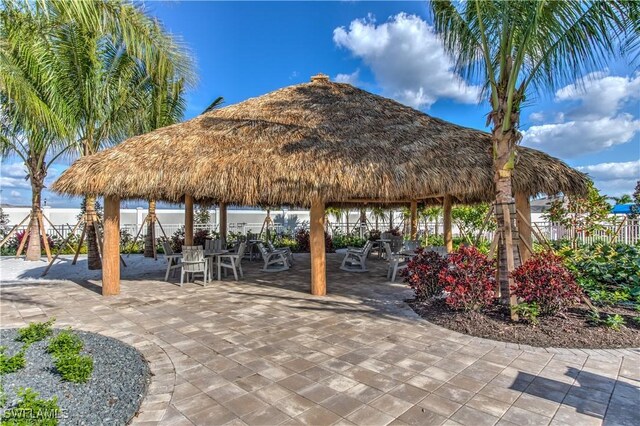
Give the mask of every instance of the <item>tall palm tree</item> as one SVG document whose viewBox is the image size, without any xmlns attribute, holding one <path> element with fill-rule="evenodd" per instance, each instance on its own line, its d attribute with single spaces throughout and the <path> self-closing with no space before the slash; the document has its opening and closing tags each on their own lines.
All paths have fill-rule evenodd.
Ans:
<svg viewBox="0 0 640 426">
<path fill-rule="evenodd" d="M 26 260 L 39 260 L 41 255 L 40 235 L 41 197 L 45 178 L 52 163 L 72 147 L 69 122 L 65 113 L 65 93 L 60 89 L 60 70 L 50 65 L 56 60 L 51 51 L 48 38 L 49 22 L 41 16 L 33 13 L 24 2 L 7 1 L 0 11 L 0 152 L 3 158 L 14 154 L 23 161 L 28 174 L 32 192 L 31 215 L 28 227 L 28 244 L 26 254 Z"/>
<path fill-rule="evenodd" d="M 164 108 L 172 102 L 156 103 L 161 97 L 154 90 L 167 91 L 169 99 L 180 101 L 180 96 L 172 98 L 179 90 L 170 86 L 181 84 L 178 78 L 160 86 L 156 82 L 172 76 L 189 75 L 192 64 L 177 42 L 163 30 L 157 22 L 145 14 L 143 10 L 129 2 L 100 0 L 91 2 L 69 2 L 61 0 L 41 0 L 37 2 L 39 10 L 56 24 L 51 48 L 57 57 L 55 65 L 64 77 L 61 81 L 62 90 L 66 95 L 67 112 L 72 119 L 74 133 L 79 141 L 78 155 L 83 156 L 93 154 L 104 148 L 135 134 L 146 125 L 140 122 L 148 119 L 147 108 Z M 97 218 L 95 207 L 96 196 L 90 195 L 85 198 L 86 209 L 85 220 L 88 248 L 88 269 L 101 269 L 95 222 Z M 161 121 L 164 114 L 154 111 L 157 120 Z"/>
<path fill-rule="evenodd" d="M 491 107 L 487 121 L 492 127 L 494 162 L 495 200 L 498 206 L 507 205 L 511 213 L 515 212 L 512 188 L 512 173 L 517 164 L 516 147 L 522 138 L 519 127 L 521 109 L 528 95 L 553 91 L 560 85 L 576 80 L 590 70 L 604 68 L 607 59 L 619 53 L 622 37 L 636 28 L 639 2 L 624 0 L 598 1 L 566 0 L 562 1 L 525 0 L 517 1 L 485 0 L 469 0 L 464 2 L 440 0 L 430 2 L 436 31 L 442 36 L 446 50 L 456 58 L 456 68 L 463 76 L 483 85 Z M 518 266 L 517 245 L 506 240 L 500 247 L 500 257 L 507 260 L 498 274 L 503 302 L 516 303 L 510 296 L 509 272 L 514 266 Z M 504 230 L 504 235 L 517 235 L 513 213 L 505 217 L 500 213 L 497 217 L 499 227 Z M 516 253 L 507 253 L 507 245 L 512 245 Z"/>
<path fill-rule="evenodd" d="M 623 195 L 617 197 L 615 196 L 607 197 L 609 198 L 615 202 L 615 206 L 616 205 L 630 204 L 633 203 L 633 199 L 631 195 L 627 194 L 623 194 Z"/>
</svg>

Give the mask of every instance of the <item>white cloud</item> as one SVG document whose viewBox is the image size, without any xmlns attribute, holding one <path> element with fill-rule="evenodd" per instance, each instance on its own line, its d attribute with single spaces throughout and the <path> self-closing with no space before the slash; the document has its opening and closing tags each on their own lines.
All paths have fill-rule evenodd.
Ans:
<svg viewBox="0 0 640 426">
<path fill-rule="evenodd" d="M 636 180 L 640 179 L 640 160 L 624 162 L 616 162 L 602 163 L 591 165 L 575 167 L 579 170 L 589 174 L 593 179 L 602 180 L 612 180 L 627 179 Z"/>
<path fill-rule="evenodd" d="M 12 190 L 10 194 L 12 196 L 10 197 L 19 198 L 23 195 L 18 191 Z"/>
<path fill-rule="evenodd" d="M 545 117 L 544 113 L 541 111 L 537 112 L 534 112 L 529 115 L 529 120 L 533 122 L 539 123 L 544 121 Z"/>
<path fill-rule="evenodd" d="M 550 154 L 566 158 L 575 157 L 579 155 L 598 152 L 616 145 L 627 143 L 632 140 L 636 132 L 640 131 L 640 121 L 629 114 L 623 114 L 614 118 L 605 117 L 597 120 L 581 121 L 570 121 L 563 123 L 531 126 L 528 130 L 522 132 L 524 145 L 544 151 Z"/>
<path fill-rule="evenodd" d="M 6 164 L 2 163 L 0 170 L 0 187 L 5 188 L 25 189 L 30 188 L 30 184 L 25 178 L 27 174 L 24 164 L 20 162 Z"/>
<path fill-rule="evenodd" d="M 625 162 L 610 162 L 576 167 L 576 169 L 586 173 L 593 179 L 596 186 L 602 193 L 611 196 L 619 196 L 623 194 L 629 194 L 633 193 L 636 183 L 640 178 L 640 160 Z"/>
<path fill-rule="evenodd" d="M 470 86 L 453 71 L 453 63 L 444 50 L 442 42 L 427 23 L 417 16 L 401 13 L 392 17 L 385 23 L 377 25 L 371 16 L 366 19 L 358 19 L 351 22 L 348 28 L 342 27 L 334 29 L 333 38 L 336 45 L 348 49 L 354 55 L 362 59 L 371 69 L 384 94 L 413 107 L 429 107 L 439 99 L 444 98 L 467 104 L 474 104 L 478 102 L 480 90 L 479 86 Z"/>
<path fill-rule="evenodd" d="M 337 76 L 333 79 L 337 82 L 342 83 L 346 83 L 356 86 L 359 82 L 359 77 L 360 71 L 359 69 L 350 74 L 342 74 L 342 73 L 335 75 Z"/>
<path fill-rule="evenodd" d="M 606 70 L 589 74 L 573 84 L 568 85 L 558 90 L 555 95 L 555 100 L 559 102 L 566 101 L 577 101 L 581 104 L 567 113 L 568 118 L 578 118 L 583 120 L 592 119 L 613 115 L 629 102 L 640 99 L 640 73 L 630 76 L 610 76 Z"/>
<path fill-rule="evenodd" d="M 637 107 L 632 114 L 624 112 L 629 103 L 637 101 L 640 97 L 640 73 L 630 76 L 611 76 L 605 71 L 591 73 L 575 82 L 558 90 L 555 95 L 555 101 L 563 110 L 553 113 L 534 112 L 529 117 L 532 121 L 542 119 L 545 124 L 536 124 L 523 131 L 523 144 L 535 148 L 566 158 L 603 151 L 614 146 L 628 143 L 636 138 L 640 128 L 640 120 L 637 115 Z"/>
</svg>

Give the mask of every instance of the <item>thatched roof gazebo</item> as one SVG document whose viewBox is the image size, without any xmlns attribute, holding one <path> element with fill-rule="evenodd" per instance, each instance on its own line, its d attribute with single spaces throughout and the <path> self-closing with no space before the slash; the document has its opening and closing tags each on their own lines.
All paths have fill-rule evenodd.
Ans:
<svg viewBox="0 0 640 426">
<path fill-rule="evenodd" d="M 288 87 L 201 115 L 191 120 L 128 139 L 117 146 L 76 161 L 52 186 L 55 191 L 71 195 L 99 194 L 105 197 L 105 216 L 118 213 L 120 199 L 151 199 L 186 203 L 188 223 L 193 202 L 244 205 L 295 205 L 311 208 L 312 293 L 325 293 L 323 226 L 325 205 L 411 205 L 414 211 L 418 203 L 436 203 L 468 202 L 491 201 L 494 197 L 491 141 L 487 133 L 463 127 L 435 118 L 391 100 L 345 84 L 330 82 L 325 75 L 317 75 L 311 82 Z M 584 193 L 586 186 L 586 177 L 560 161 L 536 150 L 518 147 L 518 163 L 513 176 L 514 193 L 524 199 L 537 194 Z M 111 254 L 107 246 L 108 228 L 105 224 L 104 258 Z M 107 275 L 120 271 L 110 271 L 105 262 L 103 281 L 107 282 Z M 191 232 L 187 222 L 187 244 Z"/>
</svg>

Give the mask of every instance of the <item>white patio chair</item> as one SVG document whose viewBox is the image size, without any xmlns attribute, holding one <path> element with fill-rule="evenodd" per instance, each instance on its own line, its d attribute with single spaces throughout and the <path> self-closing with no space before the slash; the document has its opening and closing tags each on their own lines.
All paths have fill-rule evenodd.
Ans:
<svg viewBox="0 0 640 426">
<path fill-rule="evenodd" d="M 373 244 L 371 241 L 367 241 L 363 248 L 348 248 L 345 256 L 342 262 L 340 269 L 350 272 L 367 272 L 366 261 Z"/>
<path fill-rule="evenodd" d="M 269 252 L 266 248 L 262 242 L 258 242 L 257 246 L 263 258 L 264 262 L 264 266 L 261 271 L 270 272 L 276 272 L 288 270 L 290 266 L 286 255 L 282 252 Z"/>
<path fill-rule="evenodd" d="M 410 252 L 414 252 L 420 245 L 420 244 L 419 240 L 408 240 L 404 241 L 403 251 Z"/>
<path fill-rule="evenodd" d="M 271 252 L 283 252 L 286 256 L 291 267 L 291 264 L 292 266 L 294 260 L 293 253 L 289 247 L 285 247 L 277 248 L 274 245 L 272 241 L 267 242 L 270 253 Z"/>
<path fill-rule="evenodd" d="M 185 275 L 187 275 L 187 282 L 189 282 L 189 273 L 193 279 L 195 273 L 203 273 L 204 285 L 205 287 L 207 285 L 209 274 L 209 267 L 208 263 L 209 259 L 205 258 L 204 251 L 202 246 L 182 246 L 182 261 L 181 263 L 182 267 L 180 281 L 180 286 L 182 287 Z"/>
<path fill-rule="evenodd" d="M 241 242 L 238 247 L 237 251 L 234 253 L 222 254 L 218 256 L 218 279 L 221 280 L 221 269 L 224 269 L 225 277 L 227 273 L 227 269 L 232 269 L 234 276 L 234 278 L 237 282 L 238 278 L 238 271 L 242 279 L 244 277 L 242 268 L 241 264 L 244 254 L 246 247 L 246 242 Z"/>
<path fill-rule="evenodd" d="M 165 276 L 165 281 L 168 281 L 170 272 L 171 272 L 172 277 L 175 273 L 175 269 L 181 269 L 181 262 L 182 254 L 174 253 L 168 241 L 162 241 L 162 244 L 164 253 L 164 257 L 167 261 L 167 268 Z"/>
<path fill-rule="evenodd" d="M 446 246 L 430 246 L 425 248 L 428 251 L 433 251 L 437 253 L 441 256 L 447 256 L 448 254 Z"/>
<path fill-rule="evenodd" d="M 396 275 L 399 270 L 406 269 L 408 266 L 408 260 L 407 256 L 399 254 L 394 254 L 389 243 L 385 242 L 383 244 L 389 264 L 387 275 L 391 282 L 395 282 Z"/>
<path fill-rule="evenodd" d="M 205 242 L 205 252 L 220 251 L 221 249 L 221 243 L 220 239 L 206 239 Z"/>
</svg>

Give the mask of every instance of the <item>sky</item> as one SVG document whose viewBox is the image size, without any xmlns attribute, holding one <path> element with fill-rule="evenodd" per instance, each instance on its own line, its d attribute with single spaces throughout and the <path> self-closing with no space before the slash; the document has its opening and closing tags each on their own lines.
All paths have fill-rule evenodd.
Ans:
<svg viewBox="0 0 640 426">
<path fill-rule="evenodd" d="M 311 76 L 321 72 L 329 75 L 332 80 L 349 83 L 366 90 L 391 98 L 429 114 L 458 124 L 483 130 L 490 130 L 485 126 L 488 103 L 478 98 L 479 88 L 456 74 L 431 25 L 427 2 L 187 2 L 144 2 L 146 11 L 160 20 L 168 31 L 182 39 L 196 61 L 199 81 L 188 93 L 186 119 L 199 115 L 217 96 L 223 96 L 227 105 L 264 94 L 285 86 L 307 82 Z M 621 60 L 617 60 L 584 76 L 582 81 L 568 82 L 565 86 L 543 96 L 530 96 L 521 116 L 522 145 L 542 150 L 589 174 L 602 193 L 613 196 L 632 192 L 640 175 L 640 71 Z M 23 167 L 18 160 L 9 158 L 3 161 L 1 170 L 2 204 L 29 205 L 30 191 Z M 61 197 L 45 190 L 43 197 L 51 207 L 78 206 L 79 200 Z M 46 182 L 50 184 L 68 165 L 68 161 L 52 165 Z"/>
</svg>

